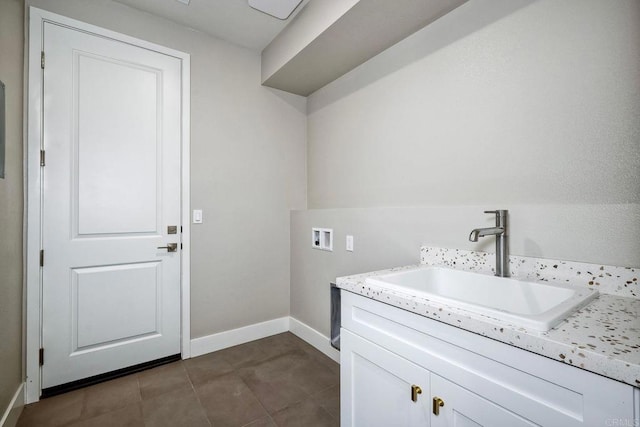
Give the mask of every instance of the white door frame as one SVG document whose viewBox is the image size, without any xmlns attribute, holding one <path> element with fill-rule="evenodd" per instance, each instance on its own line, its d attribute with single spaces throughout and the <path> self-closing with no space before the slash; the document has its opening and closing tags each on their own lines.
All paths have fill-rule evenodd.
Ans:
<svg viewBox="0 0 640 427">
<path fill-rule="evenodd" d="M 26 365 L 26 388 L 25 395 L 26 403 L 31 403 L 39 400 L 41 389 L 41 370 L 39 364 L 39 351 L 42 341 L 41 330 L 42 314 L 40 252 L 42 239 L 42 196 L 43 182 L 41 178 L 40 155 L 42 137 L 43 93 L 42 82 L 41 53 L 43 45 L 43 27 L 45 22 L 50 22 L 105 38 L 111 39 L 175 57 L 181 61 L 182 110 L 181 125 L 181 223 L 183 230 L 181 240 L 183 247 L 181 254 L 181 354 L 183 359 L 190 358 L 190 160 L 190 55 L 165 47 L 98 27 L 33 7 L 29 7 L 28 37 L 26 42 L 27 78 L 26 85 L 27 101 L 26 106 L 27 122 L 25 136 L 25 240 L 26 254 L 25 285 L 26 323 L 25 327 L 26 341 L 24 348 Z"/>
</svg>

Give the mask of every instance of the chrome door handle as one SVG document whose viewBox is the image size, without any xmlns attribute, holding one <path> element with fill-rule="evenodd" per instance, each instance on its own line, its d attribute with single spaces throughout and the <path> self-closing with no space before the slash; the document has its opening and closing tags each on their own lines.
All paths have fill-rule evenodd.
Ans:
<svg viewBox="0 0 640 427">
<path fill-rule="evenodd" d="M 167 252 L 177 252 L 177 243 L 168 243 L 167 246 L 161 247 L 156 247 L 159 249 L 167 249 Z"/>
</svg>

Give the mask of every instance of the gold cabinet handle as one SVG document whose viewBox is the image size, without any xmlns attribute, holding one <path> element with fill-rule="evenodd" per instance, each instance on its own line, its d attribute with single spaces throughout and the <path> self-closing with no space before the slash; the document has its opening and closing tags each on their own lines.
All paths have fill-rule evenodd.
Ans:
<svg viewBox="0 0 640 427">
<path fill-rule="evenodd" d="M 439 416 L 440 408 L 444 406 L 445 403 L 444 402 L 441 398 L 437 397 L 433 397 L 433 414 L 437 416 L 438 414 Z"/>
<path fill-rule="evenodd" d="M 420 394 L 422 394 L 422 390 L 419 386 L 415 385 L 412 385 L 411 388 L 411 399 L 413 402 L 417 402 L 418 396 Z"/>
</svg>

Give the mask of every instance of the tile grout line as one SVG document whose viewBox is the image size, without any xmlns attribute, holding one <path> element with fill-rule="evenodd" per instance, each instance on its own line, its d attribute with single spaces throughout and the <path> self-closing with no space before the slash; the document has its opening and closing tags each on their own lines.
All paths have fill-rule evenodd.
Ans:
<svg viewBox="0 0 640 427">
<path fill-rule="evenodd" d="M 236 369 L 248 368 L 248 365 L 243 367 L 239 366 L 238 368 L 232 366 L 234 372 L 251 392 L 256 400 L 265 411 L 268 418 L 272 421 L 274 425 L 280 427 L 280 425 L 276 422 L 271 413 L 265 406 L 255 393 L 251 387 L 240 374 L 236 372 Z M 253 361 L 254 366 L 267 362 L 290 352 L 289 350 L 284 352 L 264 359 L 263 360 Z M 289 403 L 285 407 L 273 412 L 276 413 L 286 409 L 291 406 L 302 402 L 306 399 L 310 399 L 311 396 L 307 394 L 306 398 Z M 302 346 L 296 343 L 296 349 L 301 351 L 306 354 Z M 253 420 L 244 426 L 245 427 L 256 421 L 261 418 L 257 418 L 259 419 Z"/>
<path fill-rule="evenodd" d="M 271 414 L 258 397 L 254 392 L 252 388 L 247 383 L 242 376 L 241 376 L 235 372 L 235 368 L 233 368 L 235 373 L 242 382 L 252 394 L 256 400 L 264 410 L 269 418 L 277 427 L 278 425 L 275 420 L 271 417 Z M 257 419 L 251 421 L 243 426 L 244 427 L 245 427 L 256 421 L 260 419 L 261 418 L 257 418 Z"/>
<path fill-rule="evenodd" d="M 139 373 L 135 373 L 135 377 L 138 388 L 138 392 L 140 399 L 138 403 L 139 404 L 141 419 L 142 417 L 142 422 L 145 427 L 147 426 L 147 423 L 144 414 L 143 401 L 142 392 Z"/>
<path fill-rule="evenodd" d="M 305 393 L 305 397 L 301 399 L 290 402 L 284 407 L 274 411 L 274 414 L 285 410 L 294 406 L 302 403 L 306 401 L 314 402 L 316 400 L 314 396 L 328 390 L 333 387 L 337 386 L 334 384 L 316 392 L 312 394 Z M 266 412 L 268 416 L 271 420 L 276 426 L 281 427 L 275 420 L 272 415 L 273 415 L 264 405 L 247 382 L 245 381 L 243 377 L 238 374 L 237 375 L 245 385 L 249 389 L 256 399 Z M 327 414 L 330 418 L 335 420 L 339 422 L 339 420 L 335 417 L 318 402 L 319 409 Z M 260 419 L 252 420 L 252 421 L 244 426 L 245 427 L 256 421 Z M 272 358 L 267 360 L 274 359 Z"/>
<path fill-rule="evenodd" d="M 200 398 L 200 397 L 191 378 L 188 367 L 187 368 L 186 363 L 183 363 L 185 371 L 187 375 L 188 380 L 195 395 L 198 403 L 210 427 L 214 426 L 212 422 L 209 418 Z"/>
</svg>

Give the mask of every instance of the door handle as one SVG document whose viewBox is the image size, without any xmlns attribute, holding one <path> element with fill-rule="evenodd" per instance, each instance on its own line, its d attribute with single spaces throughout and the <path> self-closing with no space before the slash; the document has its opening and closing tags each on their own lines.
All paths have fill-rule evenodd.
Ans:
<svg viewBox="0 0 640 427">
<path fill-rule="evenodd" d="M 162 247 L 158 247 L 158 249 L 167 249 L 167 252 L 177 252 L 177 243 L 168 243 L 167 246 Z"/>
<path fill-rule="evenodd" d="M 420 387 L 416 385 L 412 385 L 411 388 L 411 399 L 413 402 L 417 402 L 418 397 L 419 396 L 417 395 L 422 393 L 422 391 Z"/>
<path fill-rule="evenodd" d="M 434 397 L 433 400 L 433 414 L 437 416 L 439 415 L 440 407 L 442 407 L 444 406 L 444 402 L 441 398 L 437 397 Z"/>
</svg>

